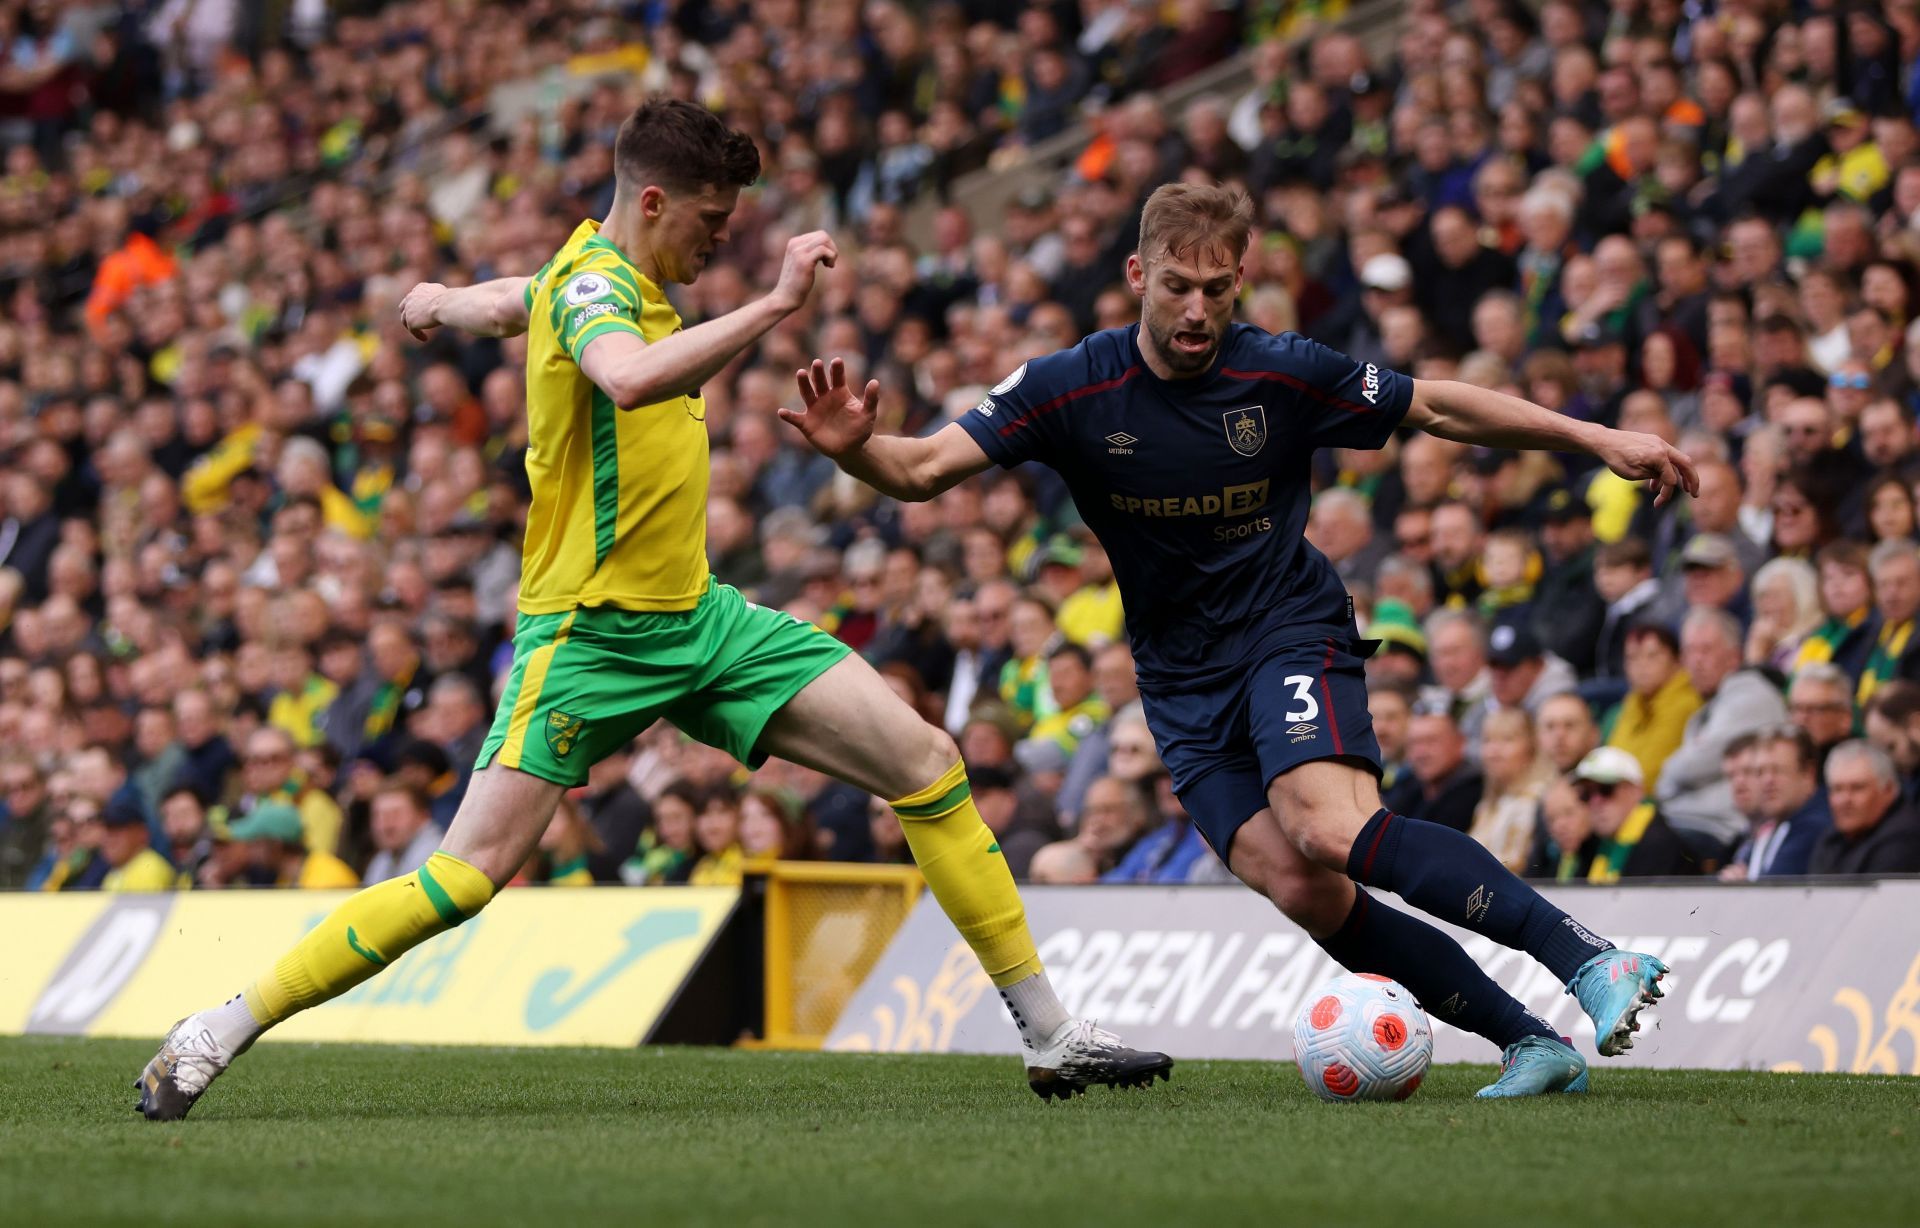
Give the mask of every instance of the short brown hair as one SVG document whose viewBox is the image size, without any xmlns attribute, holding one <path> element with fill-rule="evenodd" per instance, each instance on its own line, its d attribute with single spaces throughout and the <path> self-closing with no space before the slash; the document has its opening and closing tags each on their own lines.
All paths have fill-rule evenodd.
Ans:
<svg viewBox="0 0 1920 1228">
<path fill-rule="evenodd" d="M 655 97 L 640 105 L 622 125 L 614 143 L 616 180 L 622 189 L 636 192 L 651 183 L 673 192 L 697 193 L 704 187 L 749 187 L 760 175 L 759 150 L 745 133 L 728 128 L 724 121 L 702 106 L 678 99 Z"/>
<path fill-rule="evenodd" d="M 1228 252 L 1236 263 L 1247 249 L 1253 218 L 1252 204 L 1246 193 L 1236 188 L 1175 183 L 1161 186 L 1150 195 L 1142 211 L 1137 252 L 1143 261 L 1165 254 L 1175 255 L 1217 247 Z"/>
</svg>

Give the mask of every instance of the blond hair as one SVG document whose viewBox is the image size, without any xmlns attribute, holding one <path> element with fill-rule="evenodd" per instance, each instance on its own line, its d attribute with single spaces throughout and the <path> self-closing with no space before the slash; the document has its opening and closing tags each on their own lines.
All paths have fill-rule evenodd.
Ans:
<svg viewBox="0 0 1920 1228">
<path fill-rule="evenodd" d="M 1237 264 L 1247 249 L 1253 218 L 1252 204 L 1248 196 L 1237 188 L 1175 183 L 1161 186 L 1149 196 L 1142 213 L 1137 251 L 1143 262 L 1165 255 L 1178 255 L 1207 250 L 1223 250 Z"/>
</svg>

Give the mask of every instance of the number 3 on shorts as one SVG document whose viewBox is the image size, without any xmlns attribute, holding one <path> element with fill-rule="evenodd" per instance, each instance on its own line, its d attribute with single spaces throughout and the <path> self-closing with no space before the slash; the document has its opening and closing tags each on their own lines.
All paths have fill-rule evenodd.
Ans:
<svg viewBox="0 0 1920 1228">
<path fill-rule="evenodd" d="M 1310 676 L 1293 675 L 1285 677 L 1283 684 L 1293 690 L 1295 699 L 1300 706 L 1290 710 L 1284 716 L 1284 720 L 1290 722 L 1302 722 L 1315 720 L 1319 715 L 1319 705 L 1310 692 L 1315 679 Z"/>
</svg>

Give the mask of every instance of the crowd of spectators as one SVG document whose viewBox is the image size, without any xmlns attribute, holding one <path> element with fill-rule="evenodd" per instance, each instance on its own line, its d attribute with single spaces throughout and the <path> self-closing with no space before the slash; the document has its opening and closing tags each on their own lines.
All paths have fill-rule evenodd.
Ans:
<svg viewBox="0 0 1920 1228">
<path fill-rule="evenodd" d="M 813 454 L 773 415 L 799 362 L 826 353 L 888 384 L 886 430 L 936 430 L 1022 361 L 1138 316 L 1119 274 L 1148 191 L 1183 176 L 1243 183 L 1257 204 L 1242 316 L 1425 378 L 1460 378 L 1677 442 L 1700 464 L 1701 497 L 1662 507 L 1582 458 L 1475 451 L 1427 436 L 1321 457 L 1309 535 L 1347 581 L 1376 654 L 1367 662 L 1389 807 L 1468 830 L 1518 871 L 1564 881 L 1920 871 L 1920 577 L 1915 480 L 1920 477 L 1920 14 L 1914 6 L 1597 4 L 1414 0 L 1391 55 L 1327 24 L 1338 5 L 717 0 L 711 3 L 55 3 L 0 1 L 0 456 L 0 887 L 337 886 L 406 872 L 430 853 L 461 797 L 510 657 L 525 488 L 522 341 L 406 336 L 393 309 L 410 284 L 530 273 L 611 196 L 611 133 L 638 98 L 655 89 L 706 102 L 757 139 L 765 165 L 713 267 L 673 296 L 689 324 L 729 311 L 768 285 L 787 236 L 827 225 L 844 254 L 807 307 L 704 389 L 714 456 L 708 544 L 717 576 L 846 640 L 962 746 L 979 806 L 1019 874 L 1037 881 L 1228 881 L 1174 798 L 1142 716 L 1111 567 L 1048 472 L 991 473 L 917 506 L 882 500 Z M 663 724 L 604 762 L 562 804 L 521 879 L 552 884 L 731 882 L 757 857 L 907 860 L 885 803 L 783 761 L 753 773 Z M 983 217 L 950 192 L 968 171 L 1016 168 L 1038 143 L 1085 122 L 1068 168 Z M 1252 82 L 1169 113 L 1152 91 L 1246 47 Z M 490 127 L 489 89 L 532 81 L 533 110 Z"/>
</svg>

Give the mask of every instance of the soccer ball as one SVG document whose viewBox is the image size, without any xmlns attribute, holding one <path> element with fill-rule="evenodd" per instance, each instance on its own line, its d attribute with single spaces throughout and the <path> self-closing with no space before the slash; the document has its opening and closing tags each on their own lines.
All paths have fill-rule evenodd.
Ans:
<svg viewBox="0 0 1920 1228">
<path fill-rule="evenodd" d="M 1294 1032 L 1294 1056 L 1307 1086 L 1324 1100 L 1332 1102 L 1405 1100 L 1417 1090 L 1432 1059 L 1432 1032 L 1427 1017 L 1404 986 L 1380 975 L 1341 975 L 1310 996 L 1297 1017 Z"/>
</svg>

